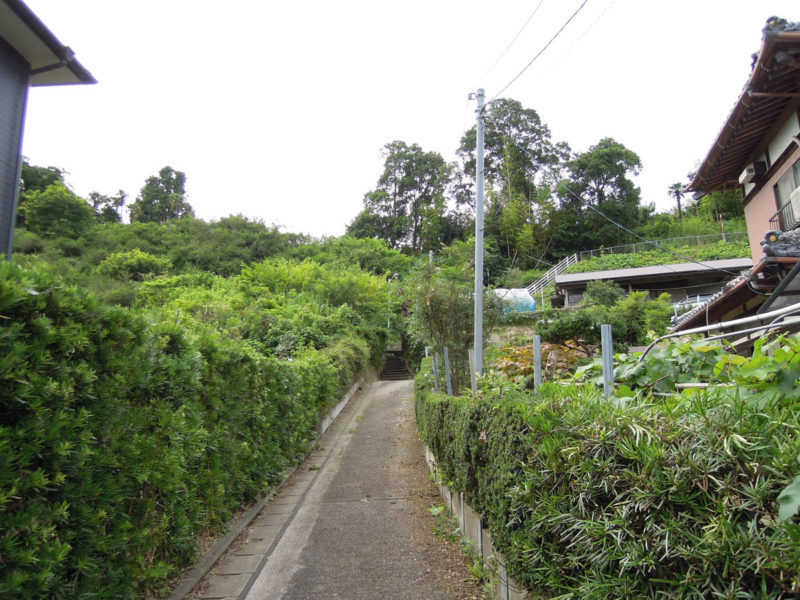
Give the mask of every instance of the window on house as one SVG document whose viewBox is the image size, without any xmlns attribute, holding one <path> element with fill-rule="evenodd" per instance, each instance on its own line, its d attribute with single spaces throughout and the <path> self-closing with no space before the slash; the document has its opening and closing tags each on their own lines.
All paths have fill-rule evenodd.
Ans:
<svg viewBox="0 0 800 600">
<path fill-rule="evenodd" d="M 800 159 L 792 165 L 792 166 L 778 181 L 775 189 L 776 193 L 776 198 L 779 208 L 789 202 L 791 193 L 800 186 Z"/>
<path fill-rule="evenodd" d="M 778 211 L 770 221 L 770 226 L 774 228 L 777 227 L 785 231 L 793 229 L 800 224 L 800 205 L 797 201 L 791 202 L 791 194 L 800 187 L 800 159 L 787 170 L 774 187 L 774 193 Z"/>
</svg>

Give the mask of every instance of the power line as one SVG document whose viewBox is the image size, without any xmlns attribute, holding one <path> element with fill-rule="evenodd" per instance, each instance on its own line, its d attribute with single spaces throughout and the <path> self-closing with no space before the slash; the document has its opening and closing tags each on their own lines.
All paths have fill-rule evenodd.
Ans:
<svg viewBox="0 0 800 600">
<path fill-rule="evenodd" d="M 558 37 L 574 18 L 583 8 L 587 4 L 588 0 L 584 0 L 581 4 L 562 26 L 540 51 L 530 60 L 526 66 L 488 102 L 491 102 L 501 95 L 507 89 L 539 58 L 552 43 Z"/>
<path fill-rule="evenodd" d="M 620 229 L 632 235 L 638 239 L 657 248 L 680 258 L 686 261 L 700 265 L 712 270 L 721 272 L 733 276 L 738 276 L 738 273 L 718 268 L 682 255 L 672 250 L 662 246 L 656 242 L 647 239 L 637 234 L 628 228 L 616 222 L 586 201 L 579 195 L 574 192 L 562 182 L 558 182 L 560 186 L 577 199 L 584 203 L 588 208 Z M 661 265 L 668 268 L 666 265 Z"/>
<path fill-rule="evenodd" d="M 608 12 L 616 2 L 616 0 L 611 0 L 610 4 L 602 12 L 583 32 L 579 37 L 575 39 L 571 45 L 560 55 L 558 59 L 556 59 L 554 64 L 556 65 L 568 55 L 572 50 L 594 27 Z"/>
<path fill-rule="evenodd" d="M 483 81 L 489 73 L 494 69 L 517 40 L 536 14 L 545 0 L 540 0 L 536 7 L 511 41 L 494 62 L 481 77 Z"/>
</svg>

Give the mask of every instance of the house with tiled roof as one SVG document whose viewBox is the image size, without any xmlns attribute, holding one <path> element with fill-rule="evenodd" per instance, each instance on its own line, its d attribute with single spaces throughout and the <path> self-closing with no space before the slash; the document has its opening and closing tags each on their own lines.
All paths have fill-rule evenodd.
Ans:
<svg viewBox="0 0 800 600">
<path fill-rule="evenodd" d="M 800 230 L 800 24 L 771 16 L 763 29 L 761 49 L 754 56 L 750 75 L 723 126 L 689 186 L 689 190 L 701 195 L 716 191 L 736 189 L 741 191 L 754 265 L 747 275 L 737 280 L 708 303 L 684 317 L 677 329 L 687 329 L 776 309 L 800 301 Z"/>
</svg>

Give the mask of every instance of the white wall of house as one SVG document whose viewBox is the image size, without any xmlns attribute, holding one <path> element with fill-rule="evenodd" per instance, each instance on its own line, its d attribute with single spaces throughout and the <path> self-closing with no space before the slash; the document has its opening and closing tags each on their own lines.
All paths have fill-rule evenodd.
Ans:
<svg viewBox="0 0 800 600">
<path fill-rule="evenodd" d="M 770 157 L 773 162 L 785 152 L 787 148 L 794 144 L 793 137 L 800 134 L 800 117 L 795 113 L 790 116 L 773 139 L 768 145 L 768 152 Z"/>
</svg>

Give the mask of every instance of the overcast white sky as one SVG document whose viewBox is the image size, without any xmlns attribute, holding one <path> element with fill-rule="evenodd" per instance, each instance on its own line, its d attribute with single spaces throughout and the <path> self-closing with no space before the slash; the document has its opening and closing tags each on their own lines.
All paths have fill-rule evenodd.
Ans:
<svg viewBox="0 0 800 600">
<path fill-rule="evenodd" d="M 98 85 L 31 89 L 22 151 L 33 164 L 66 168 L 68 182 L 78 194 L 128 192 L 132 202 L 146 179 L 167 164 L 186 173 L 188 198 L 198 217 L 209 220 L 240 213 L 300 234 L 340 235 L 362 207 L 362 196 L 374 186 L 382 170 L 381 147 L 394 139 L 417 144 L 452 161 L 461 136 L 474 122 L 474 104 L 466 96 L 483 86 L 489 99 L 499 92 L 549 40 L 583 0 L 546 0 L 518 40 L 493 69 L 493 65 L 540 0 L 403 0 L 310 0 L 304 1 L 246 0 L 25 0 L 30 7 L 98 80 Z M 798 0 L 589 0 L 584 9 L 524 75 L 503 94 L 537 111 L 556 141 L 567 141 L 574 151 L 582 151 L 609 135 L 640 155 L 644 168 L 638 180 L 644 201 L 669 209 L 668 185 L 685 179 L 707 152 L 750 74 L 751 54 L 760 48 L 762 27 L 770 15 L 800 21 Z"/>
</svg>

